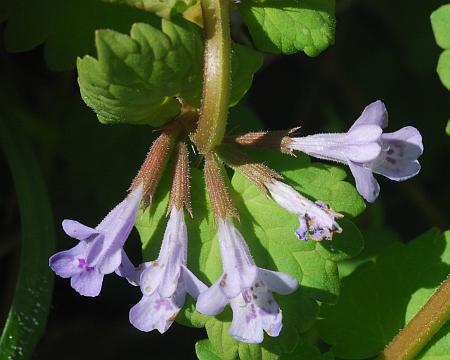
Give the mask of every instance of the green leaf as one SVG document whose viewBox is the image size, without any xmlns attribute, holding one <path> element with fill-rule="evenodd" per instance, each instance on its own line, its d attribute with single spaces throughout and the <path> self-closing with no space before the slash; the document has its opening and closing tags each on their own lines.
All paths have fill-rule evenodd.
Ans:
<svg viewBox="0 0 450 360">
<path fill-rule="evenodd" d="M 442 6 L 436 10 L 431 14 L 431 21 L 432 27 L 437 44 L 443 49 L 450 49 L 450 3 Z"/>
<path fill-rule="evenodd" d="M 446 127 L 446 131 L 447 135 L 450 135 L 450 119 L 447 123 Z"/>
<path fill-rule="evenodd" d="M 200 341 L 196 343 L 195 348 L 196 354 L 199 360 L 221 360 L 221 357 L 216 353 L 215 352 L 213 347 L 210 341 L 206 339 Z"/>
<path fill-rule="evenodd" d="M 322 360 L 335 360 L 334 354 L 331 352 L 326 352 L 328 353 L 323 353 L 322 356 Z"/>
<path fill-rule="evenodd" d="M 437 70 L 440 79 L 443 84 L 446 88 L 450 90 L 450 4 L 442 6 L 436 10 L 431 14 L 431 22 L 436 41 L 441 48 L 445 50 L 441 54 L 438 61 Z"/>
<path fill-rule="evenodd" d="M 11 307 L 0 340 L 0 360 L 30 358 L 36 345 L 44 331 L 46 325 L 53 287 L 53 275 L 48 266 L 48 259 L 55 249 L 55 238 L 52 213 L 43 177 L 33 149 L 24 135 L 17 118 L 9 114 L 1 114 L 0 129 L 0 137 L 6 157 L 10 165 L 20 208 L 21 228 L 21 250 L 19 274 Z"/>
<path fill-rule="evenodd" d="M 299 337 L 292 327 L 288 327 L 284 324 L 281 334 L 276 338 L 266 337 L 262 344 L 250 344 L 237 341 L 228 335 L 228 329 L 231 323 L 231 311 L 228 307 L 223 313 L 215 318 L 209 318 L 206 324 L 209 339 L 209 349 L 219 358 L 225 360 L 233 360 L 235 359 L 248 360 L 258 359 L 263 360 L 282 360 L 299 359 L 318 360 L 322 359 L 320 351 L 303 337 Z M 283 313 L 285 318 L 284 323 L 286 323 L 286 314 Z"/>
<path fill-rule="evenodd" d="M 238 194 L 236 199 L 241 219 L 239 225 L 240 230 L 249 244 L 256 262 L 259 266 L 277 269 L 290 274 L 298 279 L 305 294 L 320 301 L 334 303 L 337 299 L 339 292 L 339 284 L 337 268 L 335 261 L 354 256 L 362 250 L 362 240 L 359 231 L 346 231 L 352 227 L 348 222 L 342 223 L 344 229 L 343 234 L 339 235 L 329 245 L 311 241 L 301 242 L 296 238 L 294 231 L 298 226 L 298 218 L 294 215 L 287 212 L 270 199 L 241 175 L 235 174 L 232 180 L 233 187 Z M 298 178 L 298 173 L 303 173 L 307 179 L 308 169 L 315 171 L 314 167 L 308 167 L 293 171 L 281 171 L 287 180 Z M 314 190 L 314 180 L 309 188 L 309 182 L 305 182 L 305 186 L 300 190 L 307 195 L 311 195 L 310 189 Z M 278 168 L 282 168 L 283 158 L 279 157 L 278 162 Z M 270 166 L 270 160 L 266 157 L 267 162 Z"/>
<path fill-rule="evenodd" d="M 8 19 L 4 33 L 6 50 L 10 52 L 27 51 L 45 42 L 45 58 L 51 70 L 58 71 L 66 70 L 75 66 L 76 58 L 88 53 L 93 54 L 95 49 L 92 37 L 95 30 L 103 28 L 111 29 L 122 32 L 128 31 L 132 23 L 141 22 L 157 24 L 158 19 L 155 15 L 126 6 L 120 5 L 108 4 L 95 0 L 15 0 L 7 13 L 1 14 L 0 18 Z"/>
<path fill-rule="evenodd" d="M 418 311 L 425 303 L 434 291 L 446 277 L 450 271 L 450 232 L 445 233 L 445 238 L 440 231 L 435 229 L 429 231 L 406 245 L 395 243 L 378 256 L 375 262 L 370 261 L 360 266 L 350 275 L 343 279 L 341 295 L 338 305 L 333 306 L 323 305 L 321 313 L 322 320 L 319 320 L 319 331 L 323 339 L 332 346 L 332 350 L 337 357 L 357 359 L 364 359 L 375 355 L 380 352 Z M 450 350 L 448 333 L 440 333 L 435 338 L 438 353 L 446 346 L 447 354 Z M 433 354 L 433 346 L 424 352 Z"/>
<path fill-rule="evenodd" d="M 450 50 L 444 50 L 446 51 L 442 52 L 439 58 L 437 67 L 437 71 L 441 81 L 446 88 L 450 90 Z"/>
<path fill-rule="evenodd" d="M 305 340 L 300 339 L 299 343 L 297 345 L 296 349 L 291 353 L 284 355 L 279 359 L 284 360 L 295 360 L 299 359 L 312 360 L 324 360 L 329 359 L 329 356 L 325 354 L 321 354 L 319 350 L 316 346 L 311 344 Z M 329 360 L 334 360 L 333 358 Z"/>
<path fill-rule="evenodd" d="M 147 124 L 156 127 L 161 125 L 178 114 L 180 110 L 180 103 L 175 97 L 182 98 L 195 107 L 199 107 L 202 87 L 202 68 L 203 46 L 200 29 L 194 24 L 182 19 L 166 20 L 162 19 L 161 30 L 150 25 L 138 23 L 133 25 L 129 36 L 109 30 L 99 30 L 96 35 L 96 41 L 98 60 L 88 55 L 77 61 L 81 94 L 85 102 L 96 112 L 100 122 L 107 124 L 125 123 L 138 124 Z M 238 44 L 234 44 L 233 69 L 233 84 L 231 96 L 231 103 L 235 105 L 251 86 L 253 74 L 261 65 L 261 57 L 257 52 Z"/>
<path fill-rule="evenodd" d="M 384 227 L 377 229 L 373 229 L 364 232 L 364 249 L 354 258 L 344 261 L 338 262 L 339 273 L 341 278 L 347 276 L 359 267 L 358 266 L 368 261 L 375 261 L 377 255 L 393 244 L 401 241 L 398 234 Z"/>
<path fill-rule="evenodd" d="M 161 31 L 147 24 L 138 23 L 133 25 L 129 36 L 108 30 L 97 31 L 96 38 L 98 60 L 88 56 L 78 60 L 79 84 L 83 99 L 97 114 L 100 122 L 109 124 L 120 123 L 147 124 L 158 127 L 179 112 L 180 104 L 174 97 L 179 95 L 193 105 L 198 105 L 202 78 L 201 63 L 202 42 L 200 31 L 195 25 L 184 20 L 169 21 L 162 19 Z"/>
<path fill-rule="evenodd" d="M 81 89 L 88 98 L 88 105 L 96 108 L 101 120 L 108 123 L 114 123 L 125 117 L 131 117 L 128 123 L 148 123 L 158 126 L 179 112 L 179 104 L 171 97 L 178 94 L 194 106 L 199 106 L 202 80 L 203 43 L 200 31 L 196 26 L 186 21 L 178 20 L 172 25 L 163 25 L 163 33 L 157 34 L 155 30 L 148 38 L 143 38 L 146 34 L 137 39 L 127 38 L 119 33 L 128 32 L 133 23 L 147 23 L 159 29 L 161 21 L 154 15 L 128 6 L 104 3 L 100 1 L 88 0 L 19 0 L 14 3 L 6 2 L 0 10 L 0 20 L 9 18 L 5 31 L 5 47 L 10 52 L 27 51 L 45 42 L 45 57 L 50 68 L 57 71 L 66 70 L 74 66 L 77 56 L 88 54 L 93 55 L 95 48 L 92 39 L 95 30 L 108 28 L 97 33 L 97 43 L 102 49 L 97 52 L 104 54 L 110 60 L 100 64 L 89 55 L 78 61 L 80 74 L 81 85 L 88 89 Z M 233 44 L 231 105 L 235 105 L 251 86 L 253 75 L 262 64 L 262 56 L 254 50 L 238 44 Z M 152 45 L 143 48 L 142 59 L 137 59 L 136 51 L 150 39 Z M 156 52 L 157 58 L 144 58 L 151 50 Z M 139 78 L 150 73 L 154 76 L 148 80 Z M 148 109 L 156 110 L 154 114 L 147 118 Z M 120 101 L 130 104 L 130 113 Z M 131 73 L 134 79 L 127 82 L 126 75 Z M 131 58 L 126 62 L 120 63 L 127 55 Z M 109 47 L 111 41 L 115 47 Z M 165 84 L 168 79 L 172 84 Z M 167 59 L 163 58 L 164 54 L 168 55 Z M 155 36 L 158 39 L 154 45 Z"/>
<path fill-rule="evenodd" d="M 231 312 L 229 308 L 217 317 L 207 317 L 196 312 L 193 301 L 189 299 L 183 311 L 179 315 L 176 321 L 198 327 L 205 326 L 207 330 L 213 352 L 223 359 L 287 359 L 294 350 L 301 337 L 313 324 L 318 312 L 318 301 L 336 303 L 339 292 L 339 282 L 336 262 L 357 255 L 361 250 L 363 241 L 360 233 L 348 219 L 341 223 L 344 229 L 343 234 L 337 235 L 333 241 L 320 243 L 311 241 L 307 242 L 299 241 L 293 233 L 298 225 L 298 219 L 280 207 L 241 175 L 234 174 L 231 183 L 235 191 L 235 200 L 240 216 L 240 221 L 237 225 L 247 242 L 258 266 L 286 272 L 298 279 L 302 285 L 295 293 L 287 296 L 275 296 L 283 311 L 284 325 L 282 333 L 278 338 L 266 337 L 262 345 L 252 345 L 240 343 L 229 336 L 227 332 L 231 319 Z M 217 239 L 217 230 L 210 211 L 202 173 L 194 168 L 191 175 L 191 188 L 196 190 L 192 203 L 194 218 L 186 218 L 189 237 L 188 266 L 205 284 L 210 284 L 218 278 L 222 272 L 220 252 Z M 356 190 L 350 185 L 344 182 L 345 172 L 337 168 L 311 165 L 307 157 L 292 158 L 288 156 L 262 152 L 267 164 L 276 164 L 286 178 L 299 188 L 294 181 L 304 181 L 301 190 L 310 196 L 326 197 L 337 208 L 356 214 L 364 209 L 360 205 L 350 206 L 347 197 L 357 199 Z M 156 259 L 166 223 L 165 216 L 167 210 L 169 181 L 170 175 L 166 174 L 157 190 L 153 205 L 140 216 L 136 224 L 143 245 L 144 259 Z"/>
<path fill-rule="evenodd" d="M 135 224 L 136 229 L 138 230 L 142 246 L 144 260 L 149 261 L 157 258 L 166 225 L 166 218 L 169 196 L 170 177 L 167 170 L 165 171 L 159 183 L 151 204 L 146 210 L 137 217 Z M 192 168 L 191 175 L 191 185 L 192 187 L 193 178 L 196 178 L 198 170 Z"/>
<path fill-rule="evenodd" d="M 244 133 L 254 131 L 260 131 L 265 128 L 260 119 L 252 108 L 241 102 L 239 105 L 232 108 L 230 110 L 227 127 L 229 133 L 237 134 L 238 133 Z"/>
<path fill-rule="evenodd" d="M 197 0 L 101 0 L 103 1 L 111 3 L 125 4 L 143 10 L 157 14 L 157 15 L 165 18 L 169 18 L 174 15 L 183 13 L 185 11 L 190 7 L 196 4 Z"/>
<path fill-rule="evenodd" d="M 324 50 L 334 42 L 335 28 L 335 0 L 273 0 L 264 2 L 250 1 L 242 1 L 238 7 L 257 47 L 261 50 L 276 53 L 290 54 L 303 50 L 308 56 L 316 56 Z"/>
<path fill-rule="evenodd" d="M 230 106 L 235 106 L 246 93 L 251 86 L 254 73 L 256 73 L 261 66 L 263 61 L 262 55 L 258 52 L 252 49 L 237 43 L 232 43 L 232 84 L 230 96 Z"/>
</svg>

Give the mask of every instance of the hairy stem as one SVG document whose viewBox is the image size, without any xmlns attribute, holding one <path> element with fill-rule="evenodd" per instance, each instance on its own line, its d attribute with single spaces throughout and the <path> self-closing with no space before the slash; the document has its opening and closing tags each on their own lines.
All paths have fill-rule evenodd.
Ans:
<svg viewBox="0 0 450 360">
<path fill-rule="evenodd" d="M 201 153 L 206 153 L 222 142 L 225 131 L 228 114 L 231 79 L 231 54 L 229 14 L 229 0 L 201 0 L 204 29 L 205 47 L 204 58 L 203 93 L 198 126 L 192 138 Z"/>
<path fill-rule="evenodd" d="M 144 208 L 148 207 L 152 201 L 153 196 L 159 181 L 161 177 L 175 145 L 176 132 L 171 129 L 164 131 L 153 143 L 138 173 L 134 179 L 129 190 L 133 190 L 141 184 L 143 184 L 143 191 L 144 193 L 143 198 Z"/>
<path fill-rule="evenodd" d="M 210 152 L 205 155 L 204 176 L 212 210 L 217 221 L 219 219 L 225 220 L 228 216 L 238 218 L 238 214 L 233 202 L 229 188 L 228 180 L 226 177 L 226 173 L 221 162 L 219 162 L 215 154 Z"/>
<path fill-rule="evenodd" d="M 217 155 L 230 167 L 243 175 L 264 193 L 266 193 L 266 184 L 271 183 L 274 179 L 281 180 L 284 178 L 275 171 L 264 165 L 252 159 L 235 146 L 227 144 L 223 144 L 217 148 Z"/>
<path fill-rule="evenodd" d="M 412 359 L 416 356 L 438 331 L 450 318 L 450 274 L 424 306 L 408 324 L 399 333 L 379 356 L 376 360 L 407 360 Z"/>
<path fill-rule="evenodd" d="M 190 170 L 189 165 L 189 155 L 187 147 L 184 142 L 179 142 L 177 145 L 177 150 L 174 163 L 174 172 L 172 180 L 172 184 L 168 209 L 168 214 L 174 206 L 178 210 L 182 209 L 183 204 L 192 218 L 192 209 L 190 199 L 190 178 L 189 174 Z"/>
</svg>

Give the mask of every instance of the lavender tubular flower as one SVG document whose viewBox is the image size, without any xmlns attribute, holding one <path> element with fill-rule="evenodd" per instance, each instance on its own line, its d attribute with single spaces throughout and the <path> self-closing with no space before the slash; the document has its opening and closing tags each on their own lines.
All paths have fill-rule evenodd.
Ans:
<svg viewBox="0 0 450 360">
<path fill-rule="evenodd" d="M 383 130 L 388 124 L 388 115 L 384 103 L 378 100 L 368 105 L 347 133 L 325 134 L 320 134 L 303 137 L 292 138 L 290 143 L 286 145 L 288 149 L 301 151 L 318 158 L 334 161 L 348 165 L 355 179 L 358 192 L 369 202 L 373 202 L 378 197 L 380 189 L 379 185 L 372 173 L 376 173 L 396 181 L 404 181 L 416 175 L 420 170 L 420 165 L 417 160 L 423 151 L 422 137 L 417 129 L 409 126 L 392 133 L 383 134 Z"/>
<path fill-rule="evenodd" d="M 223 273 L 217 281 L 207 290 L 200 294 L 196 306 L 198 311 L 207 315 L 216 315 L 224 309 L 225 305 L 229 303 L 233 312 L 233 319 L 228 333 L 238 340 L 250 343 L 262 343 L 264 330 L 269 336 L 278 336 L 282 327 L 282 313 L 278 305 L 273 298 L 272 293 L 288 294 L 296 290 L 298 283 L 295 279 L 284 273 L 271 271 L 257 267 L 242 236 L 230 220 L 219 219 L 219 240 L 222 257 Z"/>
<path fill-rule="evenodd" d="M 73 220 L 64 220 L 62 226 L 67 235 L 80 241 L 76 246 L 68 250 L 56 253 L 49 260 L 49 265 L 56 274 L 64 278 L 71 278 L 71 286 L 80 294 L 86 296 L 96 296 L 100 293 L 104 276 L 115 271 L 119 272 L 119 268 L 122 262 L 128 264 L 130 262 L 122 248 L 134 225 L 143 194 L 142 184 L 134 190 L 105 217 L 97 227 L 91 228 Z"/>
<path fill-rule="evenodd" d="M 174 206 L 171 211 L 159 255 L 157 260 L 143 264 L 140 277 L 140 287 L 143 295 L 141 300 L 130 309 L 129 318 L 131 324 L 140 330 L 147 332 L 156 329 L 162 334 L 170 327 L 179 311 L 184 305 L 186 292 L 196 299 L 201 291 L 207 288 L 186 266 L 187 256 L 187 230 L 184 218 L 183 209 L 178 209 Z"/>
<path fill-rule="evenodd" d="M 299 228 L 294 232 L 299 240 L 307 240 L 310 238 L 317 241 L 324 239 L 330 240 L 335 232 L 339 233 L 343 231 L 335 220 L 344 216 L 334 211 L 324 203 L 320 201 L 313 202 L 302 195 L 290 186 L 274 179 L 271 183 L 266 183 L 266 186 L 274 200 L 281 206 L 290 212 L 299 216 Z"/>
</svg>

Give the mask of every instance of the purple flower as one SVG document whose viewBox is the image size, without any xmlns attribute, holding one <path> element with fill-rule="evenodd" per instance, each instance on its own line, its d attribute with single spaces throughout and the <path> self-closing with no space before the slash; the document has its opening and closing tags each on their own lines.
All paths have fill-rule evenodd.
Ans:
<svg viewBox="0 0 450 360">
<path fill-rule="evenodd" d="M 73 220 L 63 220 L 62 226 L 66 234 L 80 241 L 76 246 L 68 250 L 56 253 L 49 260 L 49 265 L 56 274 L 64 278 L 71 278 L 71 286 L 80 294 L 86 296 L 97 296 L 101 290 L 104 275 L 115 271 L 120 273 L 120 264 L 131 264 L 122 248 L 132 229 L 137 215 L 142 197 L 142 184 L 134 190 L 105 217 L 97 227 L 91 228 Z"/>
<path fill-rule="evenodd" d="M 262 343 L 264 331 L 271 336 L 278 336 L 282 327 L 282 313 L 274 299 L 272 293 L 288 294 L 294 291 L 298 286 L 298 282 L 290 276 L 284 273 L 271 271 L 257 267 L 242 236 L 230 220 L 219 220 L 219 234 L 218 235 L 222 257 L 223 273 L 215 283 L 198 297 L 196 307 L 199 312 L 208 315 L 216 315 L 224 309 L 225 305 L 229 303 L 233 312 L 233 319 L 228 334 L 241 341 L 251 343 Z"/>
<path fill-rule="evenodd" d="M 313 202 L 302 195 L 290 186 L 279 181 L 274 180 L 272 183 L 265 183 L 273 199 L 281 206 L 290 212 L 299 216 L 299 226 L 295 233 L 299 240 L 305 240 L 312 239 L 318 241 L 325 239 L 330 240 L 335 232 L 339 233 L 343 230 L 335 220 L 344 216 L 336 212 L 324 203 L 320 201 Z"/>
<path fill-rule="evenodd" d="M 145 263 L 141 266 L 140 275 L 140 287 L 143 295 L 141 300 L 131 308 L 129 315 L 130 322 L 138 329 L 146 332 L 156 329 L 162 334 L 170 327 L 179 311 L 184 305 L 186 292 L 196 299 L 201 291 L 207 288 L 186 266 L 187 256 L 187 231 L 184 219 L 183 209 L 178 210 L 174 206 L 171 211 L 158 258 L 154 261 Z"/>
<path fill-rule="evenodd" d="M 392 133 L 383 134 L 383 130 L 388 124 L 388 115 L 384 103 L 378 100 L 368 105 L 347 133 L 320 134 L 303 137 L 293 138 L 287 147 L 292 150 L 298 150 L 318 158 L 334 161 L 348 165 L 355 179 L 358 192 L 369 202 L 373 202 L 379 195 L 380 187 L 372 173 L 377 173 L 396 181 L 403 181 L 416 175 L 420 170 L 420 165 L 417 159 L 423 153 L 422 137 L 417 129 L 409 126 Z"/>
</svg>

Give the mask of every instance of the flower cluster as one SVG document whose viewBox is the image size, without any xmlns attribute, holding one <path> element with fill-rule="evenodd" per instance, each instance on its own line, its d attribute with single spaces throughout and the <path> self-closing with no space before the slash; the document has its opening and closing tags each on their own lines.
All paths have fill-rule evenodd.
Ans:
<svg viewBox="0 0 450 360">
<path fill-rule="evenodd" d="M 196 300 L 196 310 L 206 315 L 217 315 L 229 304 L 234 315 L 228 333 L 238 340 L 250 343 L 262 343 L 265 331 L 269 336 L 278 336 L 282 328 L 282 312 L 272 294 L 276 293 L 286 295 L 295 291 L 299 285 L 298 281 L 287 274 L 257 267 L 244 238 L 234 224 L 233 218 L 238 217 L 224 175 L 222 161 L 244 175 L 287 211 L 298 216 L 300 226 L 292 232 L 302 241 L 332 240 L 334 234 L 343 232 L 338 221 L 343 216 L 321 201 L 308 199 L 282 180 L 281 175 L 261 164 L 253 162 L 236 150 L 219 150 L 205 154 L 204 174 L 212 209 L 217 226 L 223 273 L 209 288 L 188 269 L 188 233 L 185 218 L 185 208 L 192 215 L 190 204 L 189 163 L 187 147 L 178 137 L 180 131 L 173 126 L 167 128 L 153 145 L 141 169 L 132 184 L 129 195 L 110 212 L 97 227 L 91 228 L 73 220 L 64 220 L 62 226 L 67 235 L 80 241 L 74 248 L 54 254 L 48 261 L 52 270 L 61 277 L 71 279 L 71 286 L 83 296 L 96 296 L 100 293 L 104 275 L 114 272 L 140 288 L 142 299 L 130 309 L 129 318 L 131 324 L 141 331 L 157 330 L 161 333 L 167 331 L 184 305 L 187 294 Z M 416 175 L 421 168 L 417 160 L 423 150 L 420 133 L 414 127 L 405 127 L 393 133 L 383 134 L 383 128 L 387 126 L 387 112 L 383 103 L 378 101 L 369 105 L 347 133 L 331 134 L 319 134 L 302 137 L 291 137 L 291 132 L 284 132 L 278 149 L 284 152 L 301 151 L 317 158 L 335 161 L 348 165 L 356 180 L 357 191 L 368 201 L 374 201 L 379 193 L 379 186 L 372 173 L 377 173 L 397 181 L 402 181 Z M 168 213 L 169 217 L 157 259 L 134 266 L 123 249 L 125 243 L 133 227 L 140 208 L 149 206 L 161 174 L 175 148 L 174 168 Z M 234 139 L 234 147 L 252 144 L 263 144 L 260 133 L 251 133 Z M 275 136 L 266 143 L 275 144 Z"/>
</svg>

